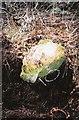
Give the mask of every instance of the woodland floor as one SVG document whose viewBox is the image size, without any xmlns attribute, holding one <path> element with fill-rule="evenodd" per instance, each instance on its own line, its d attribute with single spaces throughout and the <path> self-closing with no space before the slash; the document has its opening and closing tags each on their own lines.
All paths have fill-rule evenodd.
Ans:
<svg viewBox="0 0 79 120">
<path fill-rule="evenodd" d="M 78 76 L 79 69 L 78 52 L 79 46 L 79 16 L 75 14 L 74 10 L 70 11 L 66 11 L 64 17 L 60 14 L 50 14 L 50 9 L 47 13 L 45 10 L 41 11 L 37 11 L 33 13 L 35 17 L 31 24 L 27 26 L 27 30 L 25 30 L 24 26 L 19 26 L 20 22 L 18 17 L 16 13 L 15 18 L 13 21 L 11 14 L 13 15 L 13 11 L 12 7 L 9 6 L 8 8 L 11 13 L 10 14 L 6 20 L 5 15 L 6 14 L 3 14 L 3 18 L 4 22 L 2 32 L 2 64 L 2 76 L 3 80 L 2 91 L 3 111 L 3 116 L 2 114 L 3 119 L 14 118 L 20 119 L 24 118 L 29 119 L 38 119 L 36 118 L 43 119 L 60 119 L 62 118 L 67 119 L 78 120 L 79 118 L 79 74 Z M 60 68 L 60 75 L 54 83 L 48 84 L 46 88 L 42 83 L 38 81 L 34 84 L 23 81 L 20 77 L 21 68 L 22 64 L 22 60 L 24 56 L 32 46 L 36 45 L 40 39 L 52 39 L 53 42 L 60 43 L 65 47 L 65 53 L 66 59 L 62 66 Z M 30 15 L 32 19 L 33 18 L 32 13 L 33 12 L 29 11 L 29 17 Z M 19 9 L 18 11 L 15 11 L 18 13 Z M 36 13 L 38 12 L 39 14 Z"/>
</svg>

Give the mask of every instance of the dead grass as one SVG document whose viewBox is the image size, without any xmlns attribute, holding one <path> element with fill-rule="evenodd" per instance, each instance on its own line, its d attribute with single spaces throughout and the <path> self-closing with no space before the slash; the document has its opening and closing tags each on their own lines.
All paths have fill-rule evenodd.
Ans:
<svg viewBox="0 0 79 120">
<path fill-rule="evenodd" d="M 23 58 L 26 53 L 27 55 L 30 48 L 38 43 L 40 39 L 52 39 L 53 42 L 61 43 L 65 48 L 66 61 L 65 72 L 67 75 L 68 73 L 68 68 L 70 68 L 71 69 L 73 74 L 72 75 L 73 80 L 76 84 L 76 87 L 78 91 L 79 85 L 79 77 L 78 73 L 79 69 L 79 52 L 78 54 L 79 46 L 79 32 L 79 23 L 79 16 L 74 15 L 72 12 L 66 11 L 65 15 L 63 15 L 63 16 L 59 14 L 51 13 L 49 9 L 49 11 L 42 12 L 37 9 L 34 11 L 30 10 L 26 10 L 25 14 L 20 17 L 21 22 L 21 26 L 19 26 L 15 23 L 11 17 L 8 18 L 6 22 L 7 26 L 2 29 L 3 39 L 5 39 L 10 42 L 11 46 L 12 46 L 10 50 L 10 51 L 9 50 L 10 46 L 8 46 L 5 48 L 3 47 L 3 58 L 4 58 L 5 55 L 5 59 L 3 59 L 3 63 L 6 67 L 6 69 L 9 69 L 12 73 L 12 70 L 10 64 L 10 59 L 11 59 L 10 57 L 8 62 L 8 57 L 6 57 L 6 53 L 7 55 L 10 53 L 10 54 L 14 55 L 12 57 L 12 59 L 19 59 L 22 61 Z M 75 93 L 76 89 L 75 90 L 73 89 L 67 105 L 63 108 L 66 109 L 69 107 L 71 108 L 68 109 L 69 112 L 73 110 L 70 109 L 74 108 L 75 100 L 76 102 L 76 98 L 73 97 Z M 4 40 L 5 41 L 3 46 L 6 44 L 6 41 Z M 72 107 L 69 106 L 72 105 L 73 107 Z M 12 9 L 11 10 L 12 12 Z M 77 104 L 78 106 L 78 103 Z M 78 115 L 77 116 L 78 118 Z"/>
</svg>

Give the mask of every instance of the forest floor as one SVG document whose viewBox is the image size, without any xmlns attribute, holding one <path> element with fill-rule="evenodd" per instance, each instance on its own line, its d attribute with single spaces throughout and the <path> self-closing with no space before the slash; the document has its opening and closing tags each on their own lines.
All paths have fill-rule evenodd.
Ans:
<svg viewBox="0 0 79 120">
<path fill-rule="evenodd" d="M 42 11 L 37 10 L 33 11 L 30 10 L 24 14 L 19 11 L 20 9 L 16 10 L 17 16 L 16 14 L 14 20 L 11 15 L 13 11 L 14 6 L 10 7 L 10 5 L 8 8 L 11 13 L 10 14 L 6 20 L 5 15 L 4 13 L 3 16 L 3 20 L 4 22 L 2 32 L 2 43 L 2 74 L 3 80 L 2 91 L 3 111 L 2 109 L 3 114 L 3 116 L 2 114 L 3 119 L 14 118 L 19 118 L 38 119 L 36 118 L 43 119 L 53 119 L 58 119 L 62 118 L 67 119 L 71 118 L 73 120 L 78 120 L 79 118 L 79 74 L 78 76 L 79 68 L 78 54 L 79 44 L 79 16 L 77 15 L 76 14 L 74 10 L 70 11 L 64 11 L 64 14 L 56 13 L 49 11 L 51 10 L 45 11 L 45 9 Z M 52 39 L 53 42 L 57 43 L 61 43 L 65 48 L 65 54 L 66 58 L 65 62 L 60 68 L 60 75 L 55 82 L 54 82 L 50 84 L 46 87 L 41 83 L 37 80 L 35 84 L 24 82 L 20 77 L 21 68 L 22 64 L 22 60 L 25 54 L 27 54 L 29 49 L 33 46 L 37 44 L 41 39 Z M 21 15 L 23 14 L 24 16 Z"/>
</svg>

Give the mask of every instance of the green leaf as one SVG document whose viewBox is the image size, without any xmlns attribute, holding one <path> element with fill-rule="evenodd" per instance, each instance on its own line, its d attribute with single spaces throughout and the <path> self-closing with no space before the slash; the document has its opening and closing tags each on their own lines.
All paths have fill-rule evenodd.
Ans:
<svg viewBox="0 0 79 120">
<path fill-rule="evenodd" d="M 61 11 L 62 10 L 58 7 L 54 7 L 56 8 L 53 8 L 51 12 L 56 13 L 60 13 Z"/>
</svg>

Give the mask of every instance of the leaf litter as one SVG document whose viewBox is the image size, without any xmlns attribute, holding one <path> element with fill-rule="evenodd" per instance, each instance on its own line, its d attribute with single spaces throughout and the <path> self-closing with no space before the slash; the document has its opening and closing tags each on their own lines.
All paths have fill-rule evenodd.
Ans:
<svg viewBox="0 0 79 120">
<path fill-rule="evenodd" d="M 44 11 L 46 10 L 41 11 L 37 9 L 36 8 L 34 12 L 32 9 L 26 9 L 27 7 L 23 8 L 19 8 L 16 6 L 24 4 L 24 6 L 28 5 L 23 3 L 22 4 L 18 3 L 18 5 L 15 3 L 10 3 L 8 6 L 8 11 L 10 12 L 7 19 L 2 21 L 4 21 L 4 25 L 2 31 L 2 35 L 3 43 L 2 41 L 3 49 L 2 47 L 3 57 L 3 75 L 5 72 L 5 76 L 3 76 L 3 118 L 7 117 L 11 117 L 26 118 L 26 117 L 31 118 L 50 118 L 50 117 L 58 119 L 63 117 L 63 114 L 65 118 L 70 117 L 77 120 L 79 117 L 79 100 L 78 102 L 79 94 L 79 77 L 78 73 L 79 69 L 78 52 L 78 48 L 79 48 L 78 44 L 79 34 L 78 36 L 79 28 L 79 16 L 78 16 L 71 11 L 67 11 L 63 13 L 66 15 L 61 14 L 53 13 L 49 10 Z M 38 43 L 40 39 L 52 39 L 52 41 L 56 43 L 60 43 L 65 47 L 65 51 L 66 59 L 65 63 L 60 70 L 61 75 L 58 78 L 59 81 L 52 84 L 45 88 L 39 81 L 33 85 L 32 84 L 28 84 L 20 79 L 19 75 L 21 70 L 22 60 L 25 54 L 28 54 L 29 49 L 33 46 L 34 46 Z M 24 9 L 25 13 L 22 14 L 22 13 Z M 15 13 L 14 9 L 17 9 Z M 19 12 L 19 9 L 21 9 L 21 12 Z M 13 19 L 13 15 L 14 17 L 15 15 L 14 20 Z M 52 113 L 52 116 L 49 114 Z M 64 71 L 63 75 L 62 71 Z"/>
</svg>

